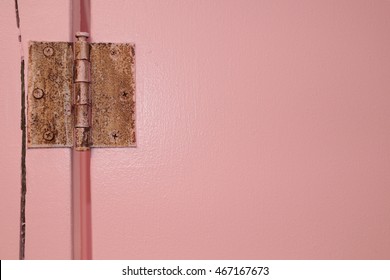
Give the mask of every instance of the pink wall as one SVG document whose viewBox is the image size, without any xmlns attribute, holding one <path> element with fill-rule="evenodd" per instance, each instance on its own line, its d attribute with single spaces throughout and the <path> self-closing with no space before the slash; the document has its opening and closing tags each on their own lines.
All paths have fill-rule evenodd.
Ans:
<svg viewBox="0 0 390 280">
<path fill-rule="evenodd" d="M 20 195 L 20 145 L 21 141 L 20 122 L 20 99 L 18 95 L 20 86 L 20 64 L 15 15 L 12 1 L 0 1 L 0 35 L 2 42 L 0 45 L 0 95 L 1 99 L 0 106 L 0 147 L 1 151 L 0 160 L 0 259 L 9 258 L 18 258 L 19 207 Z"/>
<path fill-rule="evenodd" d="M 92 41 L 135 42 L 137 58 L 137 109 L 138 147 L 134 149 L 94 149 L 92 155 L 93 241 L 94 259 L 291 259 L 331 258 L 342 259 L 390 259 L 390 109 L 390 84 L 387 77 L 390 72 L 390 1 L 257 1 L 210 1 L 206 0 L 180 1 L 99 1 L 92 2 Z M 70 258 L 70 159 L 68 150 L 28 150 L 28 207 L 27 258 Z M 20 134 L 19 130 L 18 56 L 13 5 L 2 1 L 1 36 L 6 39 L 1 46 L 1 76 L 3 101 L 0 105 L 0 127 L 10 132 L 0 139 L 4 156 L 0 158 L 2 193 L 0 199 L 0 258 L 17 258 Z M 31 5 L 25 0 L 20 5 L 24 40 L 70 40 L 69 1 L 39 1 Z"/>
<path fill-rule="evenodd" d="M 0 55 L 0 68 L 2 89 L 0 93 L 2 97 L 0 104 L 0 127 L 2 131 L 0 139 L 2 156 L 0 158 L 0 186 L 1 190 L 0 201 L 0 259 L 18 258 L 19 243 L 20 159 L 21 152 L 20 111 L 20 53 L 17 39 L 18 33 L 16 26 L 14 1 L 0 1 L 1 21 L 0 27 L 2 40 Z M 26 259 L 67 259 L 71 258 L 70 181 L 70 151 L 66 149 L 39 149 L 27 151 L 27 200 L 26 219 L 27 223 L 26 244 Z M 27 44 L 28 40 L 69 41 L 71 31 L 70 6 L 69 1 L 49 1 L 41 0 L 33 1 L 19 0 L 19 4 L 24 52 L 27 62 Z"/>
</svg>

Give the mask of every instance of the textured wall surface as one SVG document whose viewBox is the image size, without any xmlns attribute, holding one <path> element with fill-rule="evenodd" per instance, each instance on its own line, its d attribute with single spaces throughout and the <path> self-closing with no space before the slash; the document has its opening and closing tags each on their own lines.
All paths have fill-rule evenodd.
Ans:
<svg viewBox="0 0 390 280">
<path fill-rule="evenodd" d="M 92 151 L 93 251 L 95 259 L 312 259 L 390 259 L 390 82 L 390 2 L 354 0 L 320 1 L 305 0 L 299 1 L 238 1 L 179 0 L 155 1 L 92 1 L 92 42 L 136 42 L 137 132 L 138 147 L 130 149 L 96 149 Z M 67 150 L 28 150 L 28 207 L 27 258 L 70 258 L 70 156 Z M 0 258 L 17 258 L 20 133 L 19 128 L 19 63 L 13 5 L 1 1 L 1 29 L 4 40 L 1 46 L 1 81 L 3 86 L 0 125 L 8 133 L 0 139 L 2 146 L 0 211 Z M 41 1 L 21 1 L 23 40 L 69 40 L 69 1 Z"/>
<path fill-rule="evenodd" d="M 0 259 L 9 258 L 15 259 L 18 258 L 19 216 L 20 188 L 20 159 L 21 151 L 20 108 L 20 55 L 18 42 L 17 38 L 18 34 L 16 26 L 15 9 L 13 1 L 0 1 L 0 34 L 2 42 L 0 45 L 0 95 L 1 99 L 0 106 L 0 148 L 1 152 L 0 159 Z"/>
<path fill-rule="evenodd" d="M 0 77 L 2 86 L 0 108 L 1 147 L 0 168 L 0 254 L 0 259 L 13 259 L 18 258 L 19 242 L 20 173 L 21 142 L 20 121 L 20 54 L 18 40 L 18 31 L 16 25 L 14 0 L 0 1 L 1 23 L 0 27 L 2 40 L 0 55 Z M 26 259 L 69 259 L 71 255 L 70 184 L 70 149 L 36 149 L 27 151 L 27 169 L 26 242 Z M 20 18 L 24 53 L 27 66 L 27 44 L 29 40 L 44 41 L 69 41 L 71 32 L 70 2 L 65 0 L 57 1 L 40 0 L 36 1 L 19 0 Z"/>
</svg>

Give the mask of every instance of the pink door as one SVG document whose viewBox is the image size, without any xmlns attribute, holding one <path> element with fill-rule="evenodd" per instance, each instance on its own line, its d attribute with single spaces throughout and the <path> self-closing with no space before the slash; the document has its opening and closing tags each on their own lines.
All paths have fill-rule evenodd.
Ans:
<svg viewBox="0 0 390 280">
<path fill-rule="evenodd" d="M 343 0 L 331 1 L 190 0 L 150 1 L 98 0 L 91 3 L 91 38 L 93 42 L 134 42 L 136 46 L 137 149 L 92 149 L 92 191 L 93 259 L 390 259 L 390 51 L 390 1 Z M 0 1 L 0 32 L 2 40 L 0 52 L 1 93 L 0 112 L 0 259 L 18 259 L 19 242 L 21 134 L 20 127 L 20 54 L 13 1 Z M 71 259 L 71 169 L 69 149 L 30 149 L 27 153 L 26 259 Z M 27 59 L 27 41 L 72 41 L 71 0 L 20 2 L 19 3 L 23 51 Z"/>
</svg>

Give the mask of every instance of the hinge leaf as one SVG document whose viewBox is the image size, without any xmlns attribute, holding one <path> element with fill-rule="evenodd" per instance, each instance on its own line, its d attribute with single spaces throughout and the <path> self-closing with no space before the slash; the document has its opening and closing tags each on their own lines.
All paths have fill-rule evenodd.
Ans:
<svg viewBox="0 0 390 280">
<path fill-rule="evenodd" d="M 44 147 L 72 147 L 73 142 L 72 87 L 72 76 L 73 68 L 72 64 L 73 54 L 72 43 L 64 42 L 30 42 L 29 46 L 28 85 L 28 101 L 27 110 L 28 117 L 27 144 L 29 148 Z"/>
<path fill-rule="evenodd" d="M 135 124 L 135 53 L 133 44 L 125 43 L 91 43 L 90 53 L 91 67 L 91 82 L 90 86 L 92 102 L 92 147 L 130 147 L 136 145 Z"/>
</svg>

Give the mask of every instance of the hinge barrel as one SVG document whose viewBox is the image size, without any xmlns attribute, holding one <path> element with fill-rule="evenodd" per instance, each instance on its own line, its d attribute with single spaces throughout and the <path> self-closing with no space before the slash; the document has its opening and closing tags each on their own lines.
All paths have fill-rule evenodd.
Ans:
<svg viewBox="0 0 390 280">
<path fill-rule="evenodd" d="M 74 46 L 74 73 L 73 77 L 74 85 L 74 133 L 75 141 L 74 145 L 76 150 L 89 150 L 91 142 L 91 131 L 90 127 L 91 121 L 91 108 L 89 84 L 90 82 L 90 58 L 89 51 L 90 47 L 87 39 L 89 35 L 86 33 L 78 32 L 76 34 L 77 40 Z"/>
</svg>

